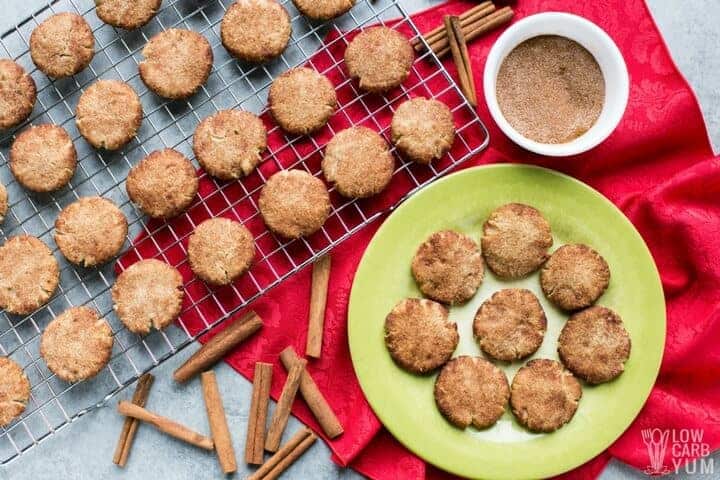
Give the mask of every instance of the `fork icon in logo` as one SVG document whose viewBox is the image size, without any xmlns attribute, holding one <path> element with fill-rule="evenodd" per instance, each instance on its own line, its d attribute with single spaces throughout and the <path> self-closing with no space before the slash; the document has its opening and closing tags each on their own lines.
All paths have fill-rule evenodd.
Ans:
<svg viewBox="0 0 720 480">
<path fill-rule="evenodd" d="M 643 429 L 641 432 L 643 441 L 646 446 L 650 463 L 645 469 L 645 473 L 649 475 L 663 475 L 670 472 L 670 469 L 664 466 L 664 459 L 667 448 L 670 431 L 657 428 L 653 429 Z"/>
</svg>

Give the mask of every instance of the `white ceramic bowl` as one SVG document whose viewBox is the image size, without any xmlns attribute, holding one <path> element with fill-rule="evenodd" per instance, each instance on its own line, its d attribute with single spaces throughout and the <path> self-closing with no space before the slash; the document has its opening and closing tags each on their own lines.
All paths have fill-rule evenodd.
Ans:
<svg viewBox="0 0 720 480">
<path fill-rule="evenodd" d="M 529 16 L 512 25 L 497 39 L 489 54 L 484 71 L 483 83 L 485 96 L 491 115 L 502 131 L 515 143 L 528 150 L 539 154 L 551 156 L 566 156 L 575 155 L 592 149 L 608 137 L 618 125 L 624 113 L 628 101 L 629 91 L 629 79 L 626 64 L 618 48 L 611 38 L 597 25 L 579 16 L 557 12 L 549 12 Z M 605 81 L 605 99 L 602 111 L 597 121 L 587 132 L 570 142 L 561 144 L 546 144 L 537 142 L 525 137 L 512 127 L 503 116 L 496 98 L 496 79 L 501 65 L 506 56 L 519 44 L 526 40 L 541 35 L 559 35 L 575 41 L 584 47 L 594 56 L 600 67 Z"/>
</svg>

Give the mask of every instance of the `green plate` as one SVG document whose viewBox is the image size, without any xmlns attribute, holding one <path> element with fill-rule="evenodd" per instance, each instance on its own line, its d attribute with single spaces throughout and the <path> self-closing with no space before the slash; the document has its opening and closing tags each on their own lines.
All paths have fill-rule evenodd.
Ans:
<svg viewBox="0 0 720 480">
<path fill-rule="evenodd" d="M 356 274 L 349 304 L 349 342 L 354 367 L 368 401 L 386 428 L 411 451 L 439 468 L 465 477 L 495 479 L 542 478 L 560 474 L 582 464 L 603 451 L 629 426 L 645 402 L 657 376 L 663 352 L 665 333 L 665 302 L 657 269 L 643 240 L 625 216 L 602 195 L 581 182 L 551 170 L 520 165 L 494 165 L 465 170 L 435 182 L 406 201 L 382 225 L 367 248 Z M 387 352 L 383 338 L 384 318 L 401 298 L 421 296 L 410 273 L 411 260 L 419 244 L 430 234 L 440 229 L 455 229 L 479 240 L 482 223 L 493 209 L 508 202 L 522 202 L 539 208 L 552 226 L 555 248 L 568 242 L 585 243 L 599 251 L 609 263 L 612 278 L 608 289 L 597 303 L 612 308 L 621 315 L 632 340 L 632 351 L 624 373 L 615 381 L 597 386 L 583 385 L 583 396 L 572 422 L 552 434 L 531 434 L 516 423 L 509 409 L 494 427 L 484 430 L 454 428 L 441 416 L 433 400 L 434 376 L 414 376 L 396 366 Z M 455 355 L 482 355 L 472 337 L 472 319 L 480 304 L 499 288 L 522 287 L 535 291 L 548 317 L 548 330 L 540 350 L 532 356 L 557 359 L 556 342 L 567 315 L 550 305 L 540 290 L 538 274 L 516 281 L 499 281 L 486 268 L 486 277 L 475 297 L 468 304 L 451 309 L 451 319 L 457 322 L 461 339 Z M 499 365 L 511 381 L 521 362 Z"/>
</svg>

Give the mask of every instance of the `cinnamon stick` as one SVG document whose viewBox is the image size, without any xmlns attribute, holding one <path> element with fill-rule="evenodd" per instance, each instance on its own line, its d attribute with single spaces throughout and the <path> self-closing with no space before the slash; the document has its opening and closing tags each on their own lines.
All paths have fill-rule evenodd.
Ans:
<svg viewBox="0 0 720 480">
<path fill-rule="evenodd" d="M 204 345 L 181 366 L 174 373 L 173 378 L 178 382 L 185 382 L 199 373 L 206 370 L 222 359 L 233 348 L 259 330 L 263 324 L 262 320 L 253 310 L 232 323 Z"/>
<path fill-rule="evenodd" d="M 113 463 L 121 467 L 125 467 L 130 452 L 139 423 L 137 419 L 126 417 L 121 432 L 113 458 Z M 151 373 L 146 373 L 139 378 L 131 403 L 144 407 L 149 396 L 150 389 L 154 381 L 154 377 Z"/>
<path fill-rule="evenodd" d="M 453 27 L 453 20 L 458 17 L 444 16 L 443 18 L 445 25 L 447 35 L 455 65 L 457 69 L 460 88 L 470 104 L 474 107 L 477 102 L 473 103 L 472 90 L 467 68 L 467 63 L 464 61 L 460 44 L 460 39 L 456 38 L 456 33 Z"/>
<path fill-rule="evenodd" d="M 331 256 L 325 255 L 318 260 L 313 265 L 310 309 L 309 318 L 309 324 L 306 351 L 306 355 L 315 358 L 320 358 L 322 345 L 325 313 L 331 264 Z"/>
<path fill-rule="evenodd" d="M 259 465 L 263 463 L 264 446 L 265 438 L 265 429 L 267 416 L 269 395 L 272 377 L 272 364 L 260 362 L 256 362 L 253 380 L 253 389 L 249 417 L 245 451 L 245 459 L 246 463 Z"/>
<path fill-rule="evenodd" d="M 469 42 L 488 32 L 493 30 L 509 22 L 514 17 L 514 12 L 511 7 L 504 7 L 491 14 L 463 28 L 462 29 L 466 42 Z M 442 39 L 430 46 L 440 59 L 451 52 L 447 37 L 443 37 Z"/>
<path fill-rule="evenodd" d="M 276 452 L 280 446 L 281 438 L 288 421 L 292 405 L 299 386 L 301 377 L 307 363 L 305 359 L 298 359 L 292 366 L 289 371 L 288 376 L 273 414 L 267 433 L 265 444 L 265 450 L 272 452 Z"/>
<path fill-rule="evenodd" d="M 463 28 L 478 21 L 492 13 L 496 10 L 496 6 L 490 1 L 485 1 L 463 12 L 459 17 L 461 24 Z M 444 24 L 423 35 L 427 43 L 431 45 L 441 39 L 446 38 L 445 33 Z M 417 52 L 421 52 L 425 47 L 419 36 L 411 40 L 411 43 Z"/>
<path fill-rule="evenodd" d="M 299 388 L 300 392 L 308 406 L 328 438 L 335 438 L 343 433 L 343 428 L 335 414 L 320 391 L 317 385 L 305 367 L 302 373 Z M 290 346 L 281 352 L 280 357 L 282 363 L 285 369 L 289 371 L 299 358 L 293 348 Z"/>
<path fill-rule="evenodd" d="M 298 432 L 271 457 L 253 474 L 248 477 L 247 480 L 267 480 L 277 478 L 291 465 L 314 443 L 318 437 L 307 428 L 303 428 Z"/>
<path fill-rule="evenodd" d="M 467 47 L 466 41 L 457 17 L 451 17 L 451 26 L 459 47 L 461 59 L 464 65 L 465 72 L 467 79 L 470 97 L 470 103 L 473 107 L 477 106 L 477 96 L 472 65 Z"/>
<path fill-rule="evenodd" d="M 118 404 L 118 412 L 123 415 L 151 424 L 159 430 L 173 437 L 206 450 L 214 450 L 214 445 L 213 440 L 190 429 L 170 419 L 158 415 L 128 401 L 120 401 Z"/>
<path fill-rule="evenodd" d="M 231 437 L 227 423 L 227 421 L 215 374 L 212 370 L 201 373 L 201 379 L 204 399 L 208 416 L 211 433 L 220 465 L 225 474 L 232 473 L 237 470 L 236 459 Z"/>
</svg>

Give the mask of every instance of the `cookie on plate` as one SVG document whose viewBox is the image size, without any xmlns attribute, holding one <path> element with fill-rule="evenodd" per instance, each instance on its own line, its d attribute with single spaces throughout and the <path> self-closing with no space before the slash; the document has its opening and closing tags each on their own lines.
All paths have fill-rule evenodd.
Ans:
<svg viewBox="0 0 720 480">
<path fill-rule="evenodd" d="M 188 258 L 191 269 L 200 278 L 207 283 L 214 285 L 228 285 L 249 269 L 255 254 L 255 244 L 251 233 L 245 226 L 238 222 L 225 218 L 213 218 L 204 221 L 196 228 L 189 238 L 188 249 Z"/>
<path fill-rule="evenodd" d="M 541 270 L 540 279 L 542 289 L 549 300 L 557 306 L 568 311 L 578 310 L 592 305 L 607 289 L 610 279 L 610 272 L 607 262 L 598 252 L 586 245 L 578 244 L 562 245 L 555 251 Z"/>
<path fill-rule="evenodd" d="M 534 432 L 550 433 L 560 428 L 571 420 L 577 410 L 582 394 L 582 389 L 579 382 L 570 371 L 566 370 L 561 363 L 548 359 L 534 359 L 519 369 L 512 381 L 510 403 L 513 412 L 519 423 Z"/>
<path fill-rule="evenodd" d="M 280 55 L 286 48 L 292 32 L 289 14 L 281 4 L 274 0 L 238 0 L 226 11 L 221 24 L 221 39 L 224 47 L 235 57 L 248 62 L 261 63 L 272 59 Z"/>
<path fill-rule="evenodd" d="M 153 36 L 144 47 L 142 53 L 144 60 L 139 63 L 139 70 L 141 78 L 148 88 L 161 97 L 172 99 L 184 99 L 193 95 L 207 81 L 212 67 L 213 57 L 211 46 L 204 36 L 194 31 L 173 28 L 159 33 Z"/>
<path fill-rule="evenodd" d="M 162 0 L 95 0 L 97 16 L 105 23 L 123 29 L 130 30 L 138 28 L 148 23 L 155 15 L 161 6 Z"/>
<path fill-rule="evenodd" d="M 442 369 L 435 382 L 434 393 L 435 402 L 442 415 L 451 423 L 459 428 L 464 429 L 471 425 L 476 428 L 481 429 L 487 428 L 495 424 L 504 413 L 510 394 L 507 378 L 500 369 L 488 361 L 480 357 L 460 356 L 449 361 Z"/>
<path fill-rule="evenodd" d="M 59 266 L 50 249 L 38 238 L 26 235 L 12 237 L 0 247 L 0 307 L 10 314 L 25 315 L 31 313 L 46 303 L 57 289 L 59 282 Z"/>
<path fill-rule="evenodd" d="M 8 196 L 7 191 L 4 185 L 0 183 L 0 224 L 2 224 L 4 220 L 8 210 Z"/>
<path fill-rule="evenodd" d="M 446 230 L 434 233 L 420 245 L 412 261 L 411 270 L 420 291 L 425 295 L 437 301 L 449 304 L 459 304 L 467 301 L 474 296 L 483 280 L 484 272 L 483 262 L 479 247 L 471 238 L 456 231 Z"/>
<path fill-rule="evenodd" d="M 184 294 L 182 277 L 177 269 L 157 259 L 146 259 L 133 264 L 118 276 L 112 288 L 111 292 L 113 307 L 119 318 L 130 332 L 142 335 L 148 334 L 152 328 L 159 330 L 164 329 L 174 321 L 180 315 Z"/>
<path fill-rule="evenodd" d="M 67 12 L 63 12 L 51 16 L 35 28 L 31 34 L 29 43 L 31 57 L 36 66 L 47 75 L 54 78 L 59 78 L 71 76 L 85 69 L 90 63 L 94 55 L 94 37 L 91 29 L 87 22 L 79 15 Z"/>
<path fill-rule="evenodd" d="M 274 80 L 269 90 L 268 98 L 269 110 L 275 121 L 285 132 L 297 135 L 302 135 L 314 132 L 324 126 L 335 111 L 337 104 L 337 97 L 333 86 L 328 78 L 312 69 L 303 67 L 299 67 L 287 71 Z"/>
<path fill-rule="evenodd" d="M 18 135 L 12 145 L 10 152 L 10 169 L 17 180 L 23 187 L 35 192 L 48 192 L 57 190 L 67 185 L 75 172 L 77 161 L 77 153 L 71 139 L 65 130 L 57 125 L 49 124 L 43 124 L 26 128 Z"/>
<path fill-rule="evenodd" d="M 489 356 L 495 359 L 509 362 L 524 358 L 538 350 L 542 343 L 547 326 L 547 321 L 544 311 L 537 298 L 531 291 L 524 289 L 511 288 L 498 291 L 482 304 L 476 313 L 473 324 L 473 333 L 482 351 Z"/>
<path fill-rule="evenodd" d="M 76 124 L 81 135 L 95 148 L 110 150 L 117 150 L 134 138 L 141 124 L 143 112 L 139 97 L 133 89 L 126 83 L 116 80 L 99 80 L 88 87 L 81 95 L 76 110 Z"/>
<path fill-rule="evenodd" d="M 407 38 L 402 34 L 390 28 L 382 26 L 377 26 L 361 31 L 347 46 L 344 57 L 347 69 L 351 77 L 357 79 L 362 90 L 379 93 L 388 91 L 398 86 L 408 77 L 414 58 L 414 51 Z"/>
<path fill-rule="evenodd" d="M 422 98 L 415 98 L 402 103 L 394 113 L 391 124 L 391 140 L 403 157 L 421 164 L 429 164 L 432 160 L 439 159 L 451 149 L 455 136 L 455 128 L 451 110 L 442 102 L 437 100 Z"/>
<path fill-rule="evenodd" d="M 36 84 L 30 75 L 26 73 L 22 67 L 10 59 L 0 59 L 0 80 L 0 130 L 10 128 L 16 126 L 26 120 L 32 112 L 36 101 Z"/>
<path fill-rule="evenodd" d="M 30 397 L 31 388 L 29 380 L 19 365 L 8 357 L 0 357 L 0 427 L 7 425 L 22 414 L 25 410 Z"/>
<path fill-rule="evenodd" d="M 293 3 L 300 12 L 307 17 L 314 20 L 328 20 L 339 16 L 350 10 L 355 5 L 355 0 L 293 0 Z"/>
<path fill-rule="evenodd" d="M 413 373 L 424 374 L 433 371 L 447 362 L 451 357 L 459 342 L 459 336 L 456 323 L 449 320 L 449 313 L 446 307 L 436 302 L 427 299 L 407 298 L 396 304 L 386 318 L 385 323 L 385 342 L 389 352 L 394 361 L 402 368 Z"/>
<path fill-rule="evenodd" d="M 83 197 L 65 207 L 58 216 L 55 223 L 54 239 L 59 249 L 66 259 L 72 263 L 85 267 L 92 267 L 106 262 L 118 254 L 121 250 L 128 232 L 128 225 L 127 220 L 121 211 L 112 201 L 99 197 Z"/>
<path fill-rule="evenodd" d="M 322 163 L 323 173 L 328 182 L 334 183 L 338 193 L 349 198 L 365 198 L 378 194 L 387 187 L 391 180 L 394 169 L 394 159 L 385 140 L 376 132 L 366 127 L 356 126 L 338 132 L 327 145 Z"/>
</svg>

